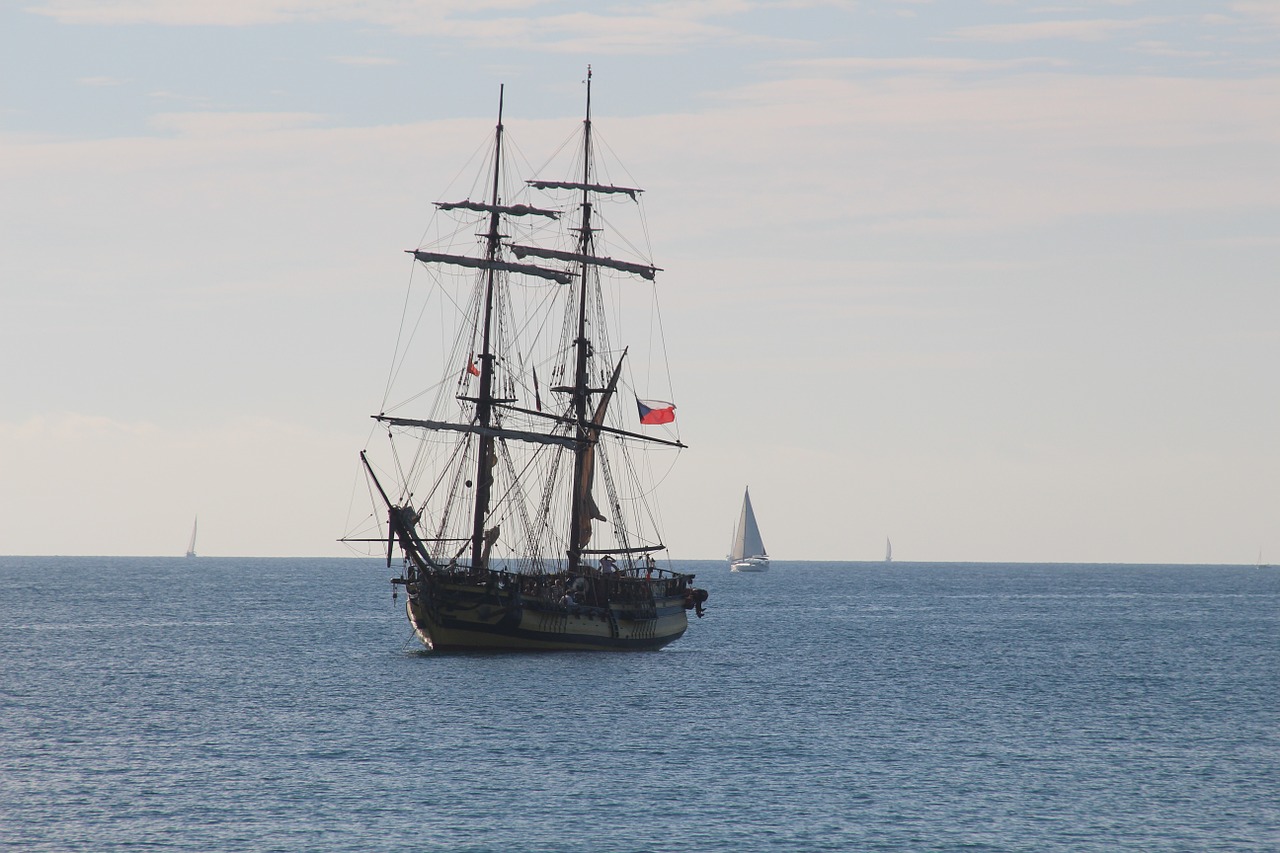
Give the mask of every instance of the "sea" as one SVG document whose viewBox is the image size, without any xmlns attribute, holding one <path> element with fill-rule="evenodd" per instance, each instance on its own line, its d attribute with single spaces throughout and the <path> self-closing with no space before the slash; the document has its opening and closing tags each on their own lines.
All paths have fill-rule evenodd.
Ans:
<svg viewBox="0 0 1280 853">
<path fill-rule="evenodd" d="M 360 559 L 2 557 L 0 561 L 0 849 L 19 851 L 547 851 L 1280 851 L 1280 570 L 1249 566 L 778 562 L 765 574 L 731 574 L 723 562 L 682 563 L 710 593 L 707 611 L 676 644 L 652 653 L 436 654 L 414 641 L 384 561 Z"/>
</svg>

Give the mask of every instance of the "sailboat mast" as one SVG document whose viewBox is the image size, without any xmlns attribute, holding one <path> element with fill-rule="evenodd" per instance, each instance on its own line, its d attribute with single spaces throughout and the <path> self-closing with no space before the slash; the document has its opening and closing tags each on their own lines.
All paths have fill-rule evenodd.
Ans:
<svg viewBox="0 0 1280 853">
<path fill-rule="evenodd" d="M 498 122 L 495 131 L 492 200 L 488 232 L 486 236 L 486 258 L 489 264 L 485 274 L 485 293 L 481 349 L 479 356 L 480 384 L 476 407 L 476 420 L 482 428 L 490 427 L 493 415 L 493 400 L 492 391 L 494 364 L 491 341 L 493 307 L 497 272 L 493 265 L 498 259 L 501 239 L 499 206 L 503 132 L 502 122 L 504 86 L 500 86 Z M 475 490 L 471 544 L 471 566 L 481 567 L 484 553 L 485 521 L 489 508 L 493 480 L 494 438 L 481 432 L 476 463 Z"/>
<path fill-rule="evenodd" d="M 585 545 L 584 529 L 588 530 L 592 520 L 587 518 L 588 482 L 591 473 L 586 467 L 593 463 L 590 452 L 591 432 L 587 429 L 588 413 L 588 360 L 591 353 L 591 346 L 586 333 L 588 290 L 590 283 L 589 264 L 583 260 L 580 271 L 576 338 L 574 342 L 576 358 L 573 398 L 574 412 L 577 423 L 575 457 L 575 472 L 571 505 L 569 548 L 569 569 L 574 570 L 580 565 L 582 551 Z M 588 187 L 591 182 L 591 69 L 588 65 L 586 84 L 586 110 L 583 135 L 582 216 L 579 237 L 579 252 L 584 257 L 591 257 L 592 235 L 591 219 L 592 207 Z"/>
</svg>

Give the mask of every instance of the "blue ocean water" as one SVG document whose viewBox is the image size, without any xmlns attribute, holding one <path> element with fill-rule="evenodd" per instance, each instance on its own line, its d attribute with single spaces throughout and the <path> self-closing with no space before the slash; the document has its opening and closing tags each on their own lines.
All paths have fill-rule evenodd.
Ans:
<svg viewBox="0 0 1280 853">
<path fill-rule="evenodd" d="M 37 851 L 1173 851 L 1280 850 L 1280 570 L 1222 566 L 1166 566 L 778 563 L 765 575 L 734 575 L 720 562 L 688 564 L 711 594 L 708 614 L 679 642 L 658 653 L 436 654 L 421 652 L 391 591 L 386 566 L 372 560 L 43 558 L 0 558 L 0 848 Z"/>
</svg>

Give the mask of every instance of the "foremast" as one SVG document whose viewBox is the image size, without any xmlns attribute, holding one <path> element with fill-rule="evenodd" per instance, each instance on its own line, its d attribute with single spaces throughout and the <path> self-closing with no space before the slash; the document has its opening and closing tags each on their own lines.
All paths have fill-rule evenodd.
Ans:
<svg viewBox="0 0 1280 853">
<path fill-rule="evenodd" d="M 501 274 L 520 273 L 568 284 L 572 278 L 567 272 L 503 259 L 503 217 L 536 215 L 556 219 L 560 212 L 518 204 L 503 204 L 502 183 L 504 86 L 500 86 L 498 117 L 494 133 L 492 183 L 489 201 L 436 202 L 439 210 L 461 209 L 488 214 L 486 230 L 480 236 L 484 243 L 482 257 L 430 251 L 424 249 L 408 250 L 423 264 L 445 264 L 479 270 L 483 284 L 479 352 L 470 352 L 466 369 L 477 374 L 480 384 L 475 398 L 459 397 L 475 405 L 470 422 L 458 423 L 375 415 L 374 419 L 388 424 L 469 433 L 476 436 L 476 457 L 474 461 L 474 488 L 468 546 L 472 567 L 484 567 L 498 529 L 486 530 L 493 495 L 493 469 L 497 461 L 495 442 L 499 436 L 542 443 L 566 443 L 563 438 L 524 431 L 503 430 L 495 405 L 512 401 L 495 398 L 494 379 L 497 359 L 494 337 L 495 302 Z M 389 538 L 400 537 L 404 550 L 424 566 L 435 564 L 415 529 L 419 515 L 406 499 L 405 505 L 394 503 L 382 488 L 365 458 L 364 464 L 389 510 Z"/>
</svg>

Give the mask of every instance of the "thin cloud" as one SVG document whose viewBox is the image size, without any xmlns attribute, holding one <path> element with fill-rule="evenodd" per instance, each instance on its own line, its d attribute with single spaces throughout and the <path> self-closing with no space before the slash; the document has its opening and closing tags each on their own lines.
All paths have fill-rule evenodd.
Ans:
<svg viewBox="0 0 1280 853">
<path fill-rule="evenodd" d="M 734 30 L 707 24 L 682 16 L 607 16 L 590 13 L 576 13 L 531 22 L 530 31 L 534 44 L 560 52 L 597 52 L 601 50 L 670 52 L 678 47 L 701 43 L 736 40 L 741 37 Z"/>
<path fill-rule="evenodd" d="M 245 26 L 314 21 L 358 21 L 385 24 L 398 20 L 417 19 L 423 23 L 445 19 L 455 14 L 536 7 L 546 0 L 433 0 L 425 4 L 406 4 L 391 0 L 243 0 L 222 0 L 214 4 L 207 0 L 45 0 L 28 7 L 28 11 L 50 17 L 64 24 L 87 25 L 157 24 L 175 26 Z"/>
<path fill-rule="evenodd" d="M 1044 40 L 1102 41 L 1121 33 L 1168 23 L 1168 18 L 1149 17 L 1129 20 L 1117 19 L 1060 20 L 1025 23 L 996 24 L 962 27 L 953 31 L 944 40 L 996 43 L 1015 43 Z"/>
<path fill-rule="evenodd" d="M 1272 0 L 1255 0 L 1255 2 L 1239 2 L 1231 4 L 1231 10 L 1255 19 L 1260 22 L 1270 26 L 1280 28 L 1280 4 Z"/>
<path fill-rule="evenodd" d="M 186 94 L 167 90 L 155 90 L 147 93 L 147 97 L 159 103 L 176 105 L 180 104 L 186 107 L 209 107 L 210 99 L 206 96 Z"/>
<path fill-rule="evenodd" d="M 297 2 L 260 2 L 256 0 L 223 0 L 217 4 L 197 0 L 122 0 L 99 2 L 92 0 L 46 0 L 41 4 L 30 6 L 29 11 L 52 18 L 60 23 L 76 25 L 113 25 L 156 24 L 174 26 L 241 26 L 278 23 L 318 16 L 322 8 L 333 4 Z"/>
<path fill-rule="evenodd" d="M 1070 65 L 1065 60 L 1049 57 L 1031 57 L 1003 60 L 991 60 L 968 57 L 937 57 L 917 56 L 913 57 L 832 57 L 774 62 L 768 65 L 774 68 L 837 73 L 852 71 L 876 71 L 918 73 L 972 73 L 1019 70 L 1036 67 L 1063 67 Z"/>
<path fill-rule="evenodd" d="M 1134 45 L 1133 49 L 1144 54 L 1155 56 L 1191 59 L 1211 59 L 1220 55 L 1210 51 L 1195 51 L 1176 48 L 1167 42 L 1161 41 L 1140 41 Z"/>
<path fill-rule="evenodd" d="M 310 113 L 251 113 L 186 112 L 161 114 L 152 117 L 150 123 L 154 128 L 184 136 L 204 137 L 254 135 L 284 130 L 294 130 L 318 125 L 325 119 L 322 115 Z"/>
<path fill-rule="evenodd" d="M 1206 238 L 1199 241 L 1202 245 L 1225 248 L 1271 248 L 1280 247 L 1280 236 L 1272 235 L 1243 235 L 1231 237 L 1220 237 Z"/>
<path fill-rule="evenodd" d="M 125 78 L 118 78 L 106 76 L 91 76 L 89 77 L 79 78 L 76 82 L 81 85 L 93 87 L 112 87 L 128 84 L 129 80 Z"/>
<path fill-rule="evenodd" d="M 380 22 L 402 33 L 455 40 L 490 47 L 508 46 L 559 53 L 589 52 L 597 54 L 605 52 L 666 54 L 689 46 L 714 43 L 753 44 L 783 44 L 788 42 L 776 38 L 750 35 L 734 28 L 706 22 L 702 16 L 691 14 L 679 7 L 658 6 L 631 9 L 625 14 L 604 14 L 592 11 L 545 15 L 530 15 L 489 18 L 474 16 L 472 12 L 426 17 L 416 9 L 383 18 Z"/>
<path fill-rule="evenodd" d="M 367 56 L 363 57 L 355 56 L 338 56 L 330 58 L 335 62 L 346 65 L 357 66 L 392 66 L 400 64 L 399 60 L 385 57 L 377 57 Z"/>
<path fill-rule="evenodd" d="M 846 6 L 844 0 L 781 0 L 761 3 L 744 0 L 710 0 L 693 4 L 660 3 L 619 7 L 614 12 L 584 11 L 561 13 L 559 4 L 541 0 L 451 0 L 411 5 L 391 0 L 229 0 L 215 4 L 199 0 L 45 0 L 29 10 L 66 24 L 87 25 L 157 24 L 171 26 L 220 26 L 235 27 L 313 22 L 364 22 L 406 34 L 499 47 L 506 45 L 551 52 L 583 52 L 668 53 L 687 46 L 714 43 L 755 44 L 789 44 L 795 41 L 757 35 L 713 22 L 767 9 L 799 9 L 821 6 Z M 341 56 L 334 61 L 355 65 L 377 65 L 395 62 L 385 58 Z"/>
</svg>

